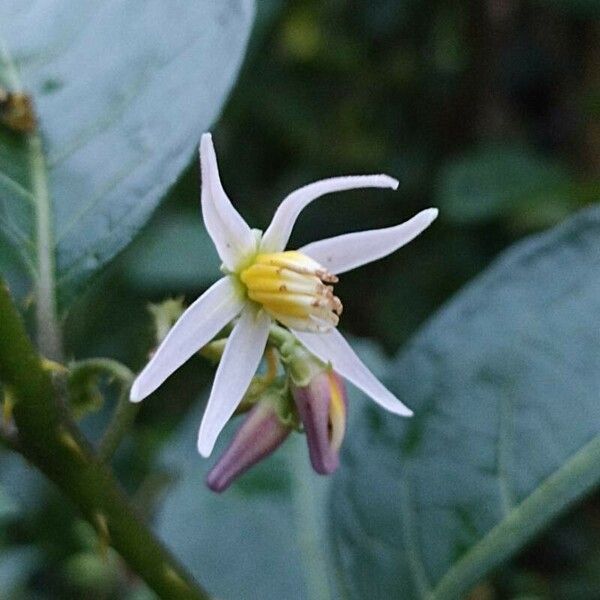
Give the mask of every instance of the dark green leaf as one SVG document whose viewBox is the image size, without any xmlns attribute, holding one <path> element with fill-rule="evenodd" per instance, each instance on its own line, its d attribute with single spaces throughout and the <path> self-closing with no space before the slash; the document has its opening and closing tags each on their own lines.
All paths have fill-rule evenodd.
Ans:
<svg viewBox="0 0 600 600">
<path fill-rule="evenodd" d="M 1 486 L 0 489 L 0 521 L 10 519 L 19 513 L 19 509 L 17 505 L 12 498 L 6 492 Z"/>
<path fill-rule="evenodd" d="M 518 146 L 490 146 L 480 148 L 452 161 L 442 170 L 438 184 L 438 199 L 440 208 L 444 217 L 459 223 L 478 223 L 501 217 L 511 217 L 515 210 L 538 213 L 538 220 L 548 213 L 550 222 L 567 214 L 570 206 L 569 197 L 570 180 L 564 170 L 557 165 Z"/>
<path fill-rule="evenodd" d="M 348 436 L 346 457 L 334 484 L 334 539 L 347 590 L 356 598 L 425 598 L 443 600 L 463 598 L 474 584 L 548 525 L 551 519 L 600 482 L 600 337 L 598 327 L 600 308 L 600 209 L 586 211 L 557 229 L 525 242 L 510 250 L 432 320 L 391 367 L 389 383 L 400 398 L 415 410 L 415 418 L 406 421 L 369 407 L 363 420 L 371 423 Z"/>
<path fill-rule="evenodd" d="M 3 593 L 2 598 L 11 597 L 9 594 L 24 585 L 26 581 L 32 574 L 40 562 L 40 552 L 35 548 L 31 546 L 24 546 L 22 547 L 9 547 L 0 549 L 0 588 Z M 5 592 L 8 596 L 4 596 Z"/>
<path fill-rule="evenodd" d="M 140 289 L 151 291 L 169 290 L 174 293 L 208 286 L 221 276 L 219 269 L 220 262 L 214 246 L 203 225 L 199 209 L 194 212 L 161 215 L 160 219 L 147 235 L 142 234 L 139 240 L 131 247 L 126 256 L 124 275 L 129 283 Z"/>
<path fill-rule="evenodd" d="M 64 299 L 130 241 L 190 160 L 202 132 L 208 129 L 218 114 L 239 67 L 252 21 L 253 0 L 170 2 L 117 1 L 111 2 L 51 0 L 41 3 L 3 2 L 0 8 L 0 86 L 10 92 L 22 91 L 32 97 L 40 127 L 27 135 L 7 126 L 0 128 L 0 229 L 17 248 L 32 277 L 41 279 L 46 287 L 56 286 Z"/>
</svg>

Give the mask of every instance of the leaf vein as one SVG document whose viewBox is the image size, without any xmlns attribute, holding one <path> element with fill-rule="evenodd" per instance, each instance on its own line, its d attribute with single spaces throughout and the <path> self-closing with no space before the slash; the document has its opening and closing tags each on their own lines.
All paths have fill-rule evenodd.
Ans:
<svg viewBox="0 0 600 600">
<path fill-rule="evenodd" d="M 459 597 L 482 576 L 494 566 L 498 564 L 545 526 L 568 506 L 600 482 L 600 434 L 593 438 L 566 462 L 552 473 L 511 511 L 508 517 L 490 529 L 486 535 L 466 552 L 461 559 L 454 563 L 437 583 L 427 600 L 448 600 Z"/>
<path fill-rule="evenodd" d="M 17 194 L 27 200 L 33 205 L 34 203 L 34 198 L 33 194 L 12 177 L 1 171 L 0 172 L 0 182 Z"/>
</svg>

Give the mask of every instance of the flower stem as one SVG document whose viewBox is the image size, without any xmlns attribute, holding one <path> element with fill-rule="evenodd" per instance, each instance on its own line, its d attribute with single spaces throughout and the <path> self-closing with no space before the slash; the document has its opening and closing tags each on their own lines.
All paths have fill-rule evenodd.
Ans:
<svg viewBox="0 0 600 600">
<path fill-rule="evenodd" d="M 91 373 L 104 373 L 113 378 L 118 380 L 122 383 L 122 387 L 126 387 L 130 386 L 134 379 L 134 375 L 129 368 L 118 361 L 110 358 L 99 357 L 80 360 L 70 364 L 68 369 L 73 373 L 87 371 Z"/>
<path fill-rule="evenodd" d="M 301 561 L 304 567 L 304 575 L 308 598 L 312 600 L 331 600 L 332 596 L 331 585 L 327 569 L 327 549 L 324 538 L 324 525 L 320 512 L 324 503 L 326 481 L 315 481 L 315 475 L 310 469 L 306 450 L 297 438 L 291 448 L 291 454 L 289 460 L 290 472 L 292 479 L 292 496 L 298 544 L 301 552 Z"/>
<path fill-rule="evenodd" d="M 0 280 L 0 380 L 16 397 L 13 414 L 22 454 L 52 481 L 77 507 L 85 518 L 122 556 L 158 596 L 175 600 L 207 600 L 208 596 L 160 543 L 136 514 L 110 471 L 98 460 L 77 428 L 60 410 L 49 374 L 43 369 L 39 358 L 27 336 L 23 324 L 4 284 Z"/>
<path fill-rule="evenodd" d="M 99 444 L 97 454 L 100 461 L 104 463 L 109 462 L 120 444 L 122 440 L 130 429 L 133 423 L 141 405 L 138 403 L 133 403 L 129 401 L 129 386 L 124 386 L 121 390 L 113 416 Z"/>
</svg>

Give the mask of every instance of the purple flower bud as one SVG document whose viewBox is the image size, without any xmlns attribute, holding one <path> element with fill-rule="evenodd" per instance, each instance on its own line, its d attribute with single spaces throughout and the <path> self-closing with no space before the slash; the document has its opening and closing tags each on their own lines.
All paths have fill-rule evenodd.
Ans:
<svg viewBox="0 0 600 600">
<path fill-rule="evenodd" d="M 296 405 L 306 433 L 310 459 L 315 472 L 324 475 L 330 474 L 335 471 L 339 464 L 339 452 L 345 432 L 347 405 L 347 400 L 344 382 L 340 376 L 331 370 L 324 370 L 313 377 L 308 385 L 300 387 L 292 384 L 292 391 Z"/>
<path fill-rule="evenodd" d="M 291 428 L 283 423 L 278 415 L 274 402 L 270 401 L 259 401 L 249 412 L 226 451 L 209 473 L 206 480 L 208 487 L 215 492 L 222 492 L 238 477 L 254 465 L 277 449 L 289 435 Z"/>
</svg>

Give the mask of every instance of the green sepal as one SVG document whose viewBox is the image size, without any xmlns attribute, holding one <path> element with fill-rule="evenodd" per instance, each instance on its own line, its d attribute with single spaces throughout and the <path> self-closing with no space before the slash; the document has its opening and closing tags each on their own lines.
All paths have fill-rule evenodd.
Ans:
<svg viewBox="0 0 600 600">
<path fill-rule="evenodd" d="M 170 298 L 159 303 L 149 303 L 147 308 L 153 319 L 155 338 L 157 345 L 161 343 L 177 320 L 179 319 L 185 310 L 184 298 L 181 296 L 176 298 Z"/>
<path fill-rule="evenodd" d="M 281 360 L 292 382 L 299 387 L 304 387 L 309 385 L 313 378 L 329 368 L 326 364 L 314 356 L 299 343 L 295 342 L 287 342 L 280 347 Z"/>
<path fill-rule="evenodd" d="M 78 369 L 71 373 L 67 380 L 67 385 L 69 404 L 73 417 L 77 420 L 81 419 L 91 412 L 96 412 L 100 410 L 104 403 L 104 397 L 100 389 L 101 372 L 85 369 Z"/>
<path fill-rule="evenodd" d="M 117 382 L 122 391 L 127 391 L 133 380 L 133 374 L 126 366 L 114 360 L 106 358 L 91 358 L 71 363 L 67 371 L 68 375 L 66 381 L 69 405 L 75 419 L 79 420 L 91 412 L 96 412 L 104 405 L 104 396 L 100 387 L 103 377 L 110 384 Z"/>
</svg>

